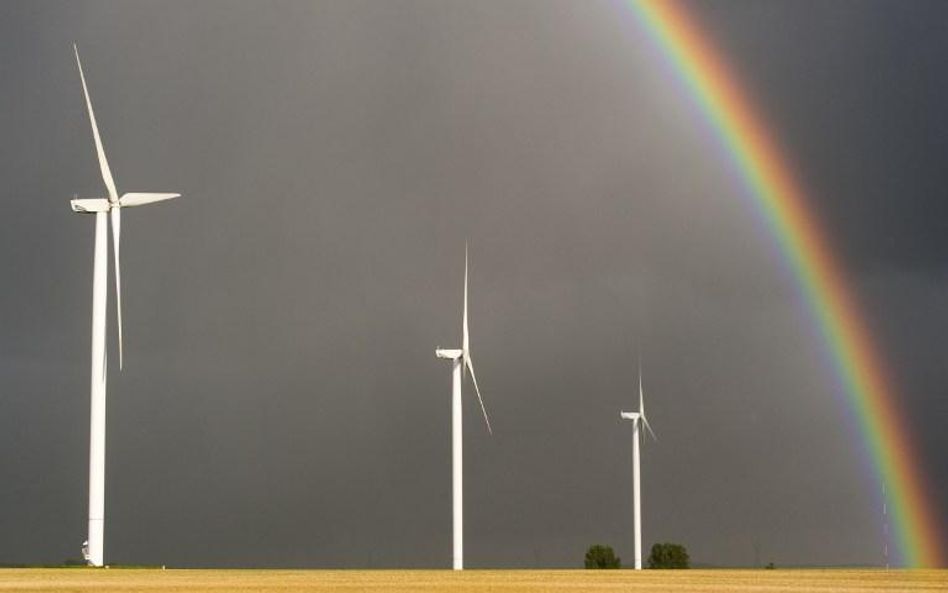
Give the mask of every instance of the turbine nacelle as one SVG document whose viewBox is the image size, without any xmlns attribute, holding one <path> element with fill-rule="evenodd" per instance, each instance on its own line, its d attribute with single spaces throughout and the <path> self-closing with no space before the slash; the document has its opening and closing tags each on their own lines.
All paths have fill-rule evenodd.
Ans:
<svg viewBox="0 0 948 593">
<path fill-rule="evenodd" d="M 624 419 L 636 421 L 640 419 L 640 414 L 636 412 L 620 412 L 620 418 Z"/>
<path fill-rule="evenodd" d="M 69 200 L 73 211 L 77 213 L 90 213 L 108 212 L 111 208 L 110 202 L 105 198 L 99 198 L 95 199 L 75 199 Z"/>
<path fill-rule="evenodd" d="M 124 194 L 115 204 L 111 202 L 106 198 L 80 199 L 71 199 L 70 203 L 73 211 L 79 213 L 90 213 L 107 212 L 114 208 L 122 208 L 135 207 L 152 203 L 180 197 L 179 193 L 147 193 L 136 192 Z"/>
<path fill-rule="evenodd" d="M 463 356 L 463 350 L 459 349 L 445 349 L 438 348 L 436 351 L 436 356 L 443 359 L 456 360 Z"/>
</svg>

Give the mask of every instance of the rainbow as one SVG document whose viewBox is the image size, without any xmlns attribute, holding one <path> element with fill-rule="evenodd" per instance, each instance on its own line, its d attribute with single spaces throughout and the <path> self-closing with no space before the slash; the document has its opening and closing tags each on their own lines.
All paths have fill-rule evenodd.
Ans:
<svg viewBox="0 0 948 593">
<path fill-rule="evenodd" d="M 936 567 L 944 556 L 938 530 L 935 510 L 927 497 L 922 476 L 898 406 L 897 395 L 886 375 L 886 369 L 868 332 L 840 264 L 834 256 L 822 229 L 809 209 L 803 192 L 759 112 L 748 100 L 737 77 L 713 45 L 706 40 L 692 18 L 677 0 L 621 0 L 657 47 L 691 95 L 737 169 L 761 217 L 765 222 L 793 275 L 843 388 L 844 396 L 857 421 L 859 435 L 887 492 L 895 545 L 903 564 L 912 567 Z"/>
</svg>

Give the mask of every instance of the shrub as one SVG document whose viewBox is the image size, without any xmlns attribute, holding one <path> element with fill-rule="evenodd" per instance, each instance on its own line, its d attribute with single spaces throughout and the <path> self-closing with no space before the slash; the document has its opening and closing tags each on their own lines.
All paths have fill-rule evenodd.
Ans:
<svg viewBox="0 0 948 593">
<path fill-rule="evenodd" d="M 685 569 L 689 568 L 689 557 L 685 547 L 679 544 L 669 543 L 657 543 L 652 546 L 650 555 L 648 559 L 648 567 L 654 569 Z"/>
<path fill-rule="evenodd" d="M 621 568 L 621 563 L 620 558 L 616 557 L 611 546 L 605 546 L 597 544 L 589 547 L 585 555 L 585 568 L 590 569 L 616 569 Z"/>
</svg>

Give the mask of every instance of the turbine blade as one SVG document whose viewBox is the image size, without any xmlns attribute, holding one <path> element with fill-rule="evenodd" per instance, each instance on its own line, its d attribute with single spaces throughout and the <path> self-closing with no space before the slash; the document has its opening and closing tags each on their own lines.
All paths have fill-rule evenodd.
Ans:
<svg viewBox="0 0 948 593">
<path fill-rule="evenodd" d="M 644 415 L 640 417 L 643 423 L 643 424 L 649 433 L 656 442 L 659 440 L 652 429 L 646 417 Z"/>
<path fill-rule="evenodd" d="M 644 394 L 642 384 L 641 362 L 639 362 L 639 405 L 640 403 L 639 409 L 640 417 L 644 426 L 657 443 L 658 439 L 648 422 L 644 407 Z"/>
<path fill-rule="evenodd" d="M 132 207 L 139 206 L 180 197 L 180 193 L 153 193 L 131 192 L 123 195 L 119 200 L 119 205 L 123 207 Z"/>
<path fill-rule="evenodd" d="M 642 383 L 641 369 L 639 369 L 638 385 L 639 391 L 639 413 L 644 416 L 645 412 L 644 407 L 644 396 L 643 392 Z"/>
<path fill-rule="evenodd" d="M 116 295 L 117 319 L 120 369 L 121 371 L 123 364 L 122 313 L 121 290 L 120 258 L 121 207 L 113 207 L 110 212 L 113 241 L 113 247 L 115 267 Z"/>
<path fill-rule="evenodd" d="M 104 150 L 94 114 L 92 105 L 78 52 L 77 46 L 74 43 L 74 49 L 80 74 L 87 107 L 92 129 L 102 176 L 109 195 L 109 201 L 114 204 L 118 201 L 118 197 L 116 188 Z"/>
<path fill-rule="evenodd" d="M 469 368 L 472 379 L 482 411 L 488 431 L 492 435 L 492 430 L 483 400 L 481 396 L 472 363 L 469 354 L 465 361 L 465 365 Z"/>
</svg>

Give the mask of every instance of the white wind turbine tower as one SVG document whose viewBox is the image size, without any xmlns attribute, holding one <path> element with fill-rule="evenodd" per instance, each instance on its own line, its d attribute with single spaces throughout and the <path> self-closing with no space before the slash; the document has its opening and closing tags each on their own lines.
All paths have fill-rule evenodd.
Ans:
<svg viewBox="0 0 948 593">
<path fill-rule="evenodd" d="M 657 439 L 645 415 L 643 390 L 640 364 L 639 369 L 639 412 L 620 412 L 621 419 L 631 420 L 633 424 L 633 497 L 634 519 L 634 561 L 636 570 L 642 570 L 641 517 L 640 472 L 640 455 L 639 451 L 640 425 L 644 425 L 655 441 Z"/>
<path fill-rule="evenodd" d="M 453 471 L 453 570 L 463 570 L 463 500 L 462 403 L 461 398 L 462 372 L 469 370 L 489 433 L 493 434 L 478 386 L 470 355 L 468 323 L 468 262 L 467 245 L 465 245 L 465 263 L 464 296 L 462 331 L 462 349 L 436 349 L 436 355 L 440 358 L 452 360 L 452 449 Z"/>
<path fill-rule="evenodd" d="M 77 49 L 74 44 L 75 53 L 102 176 L 108 193 L 108 198 L 82 199 L 71 199 L 72 210 L 78 213 L 95 213 L 95 233 L 91 357 L 91 400 L 89 510 L 88 539 L 84 550 L 90 565 L 103 566 L 104 520 L 106 383 L 107 373 L 106 330 L 107 303 L 108 245 L 107 227 L 110 217 L 115 267 L 118 339 L 120 370 L 123 362 L 120 273 L 119 256 L 122 208 L 139 206 L 178 197 L 178 193 L 127 193 L 119 197 L 103 148 Z"/>
</svg>

